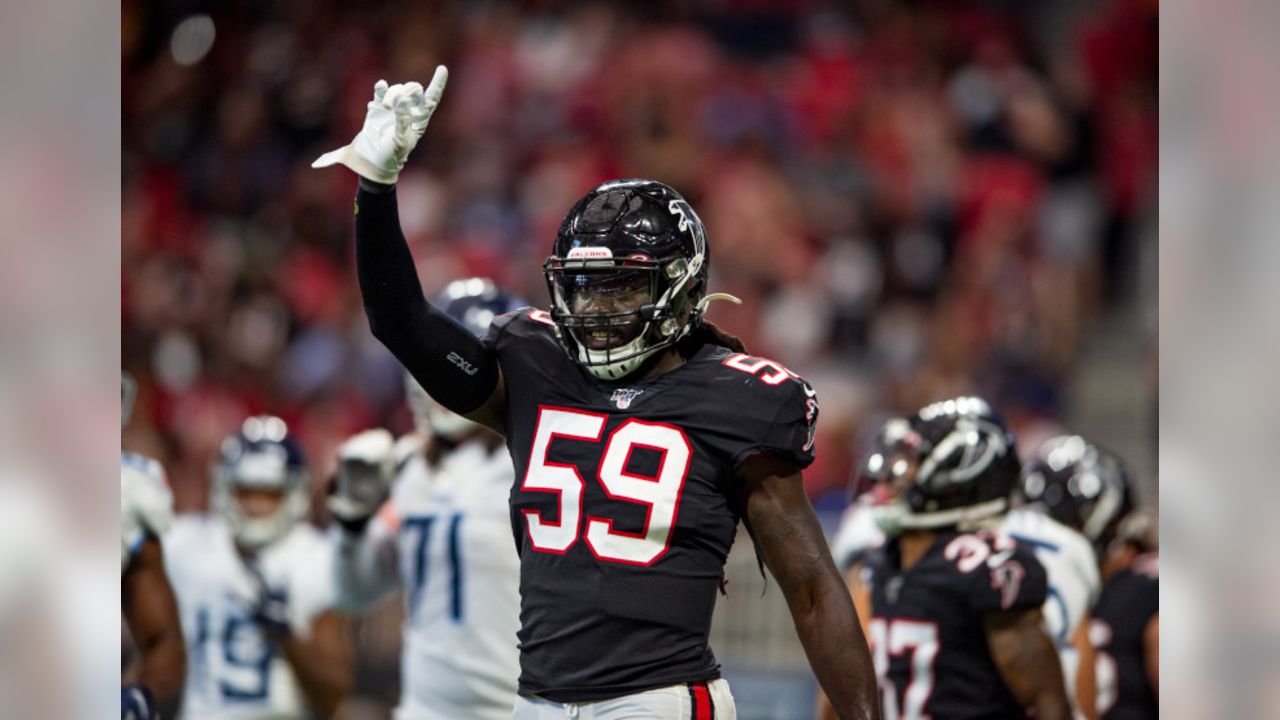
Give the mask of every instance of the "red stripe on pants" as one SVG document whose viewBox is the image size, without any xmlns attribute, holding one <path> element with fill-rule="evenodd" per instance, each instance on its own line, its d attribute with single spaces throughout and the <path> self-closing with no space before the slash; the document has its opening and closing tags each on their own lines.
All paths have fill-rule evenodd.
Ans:
<svg viewBox="0 0 1280 720">
<path fill-rule="evenodd" d="M 708 688 L 706 682 L 701 682 L 692 684 L 692 689 L 694 701 L 693 716 L 693 720 L 714 720 L 711 700 Z"/>
</svg>

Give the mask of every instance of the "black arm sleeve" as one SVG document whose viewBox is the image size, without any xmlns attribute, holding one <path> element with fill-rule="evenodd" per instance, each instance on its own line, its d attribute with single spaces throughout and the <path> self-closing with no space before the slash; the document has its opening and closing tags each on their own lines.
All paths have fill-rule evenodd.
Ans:
<svg viewBox="0 0 1280 720">
<path fill-rule="evenodd" d="M 400 228 L 395 187 L 362 180 L 356 197 L 356 253 L 358 277 L 365 310 L 373 335 L 389 349 L 434 400 L 452 411 L 463 414 L 476 410 L 492 395 L 499 378 L 496 354 L 464 327 L 425 301 L 410 250 Z"/>
</svg>

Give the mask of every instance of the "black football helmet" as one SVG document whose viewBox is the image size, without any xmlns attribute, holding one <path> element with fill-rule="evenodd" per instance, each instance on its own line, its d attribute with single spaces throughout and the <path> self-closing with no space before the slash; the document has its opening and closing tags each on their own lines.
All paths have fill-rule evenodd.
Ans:
<svg viewBox="0 0 1280 720">
<path fill-rule="evenodd" d="M 557 327 L 559 340 L 570 358 L 601 380 L 618 380 L 630 374 L 661 349 L 672 346 L 699 323 L 705 304 L 709 257 L 704 225 L 687 201 L 671 187 L 659 182 L 641 179 L 610 180 L 590 191 L 569 210 L 555 239 L 551 255 L 543 264 L 552 304 L 550 314 Z M 640 292 L 647 288 L 647 299 L 635 309 L 587 313 L 575 308 L 575 300 L 608 297 L 611 293 Z"/>
<path fill-rule="evenodd" d="M 898 477 L 907 470 L 901 456 L 916 454 L 919 437 L 911 427 L 909 419 L 902 417 L 890 417 L 880 428 L 871 442 L 864 456 L 857 466 L 850 487 L 850 500 L 855 500 Z"/>
<path fill-rule="evenodd" d="M 1101 548 L 1108 543 L 1118 523 L 1134 509 L 1129 474 L 1117 456 L 1077 435 L 1051 437 L 1039 447 L 1035 459 L 1025 467 L 1021 484 L 1021 492 L 1027 503 L 1042 510 L 1055 519 L 1079 531 Z"/>
<path fill-rule="evenodd" d="M 911 433 L 898 443 L 898 448 L 913 447 L 912 468 L 904 473 L 891 473 L 887 483 L 901 477 L 904 484 L 889 503 L 876 507 L 877 519 L 883 529 L 891 533 L 901 529 L 964 526 L 1004 513 L 1019 477 L 1020 466 L 1014 438 L 1001 417 L 985 400 L 975 397 L 960 397 L 926 406 L 909 420 Z"/>
</svg>

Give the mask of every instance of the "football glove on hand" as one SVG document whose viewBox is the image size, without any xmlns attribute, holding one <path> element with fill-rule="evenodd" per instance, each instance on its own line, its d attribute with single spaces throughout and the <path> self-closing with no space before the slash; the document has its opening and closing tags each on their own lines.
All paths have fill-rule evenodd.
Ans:
<svg viewBox="0 0 1280 720">
<path fill-rule="evenodd" d="M 379 80 L 374 86 L 374 98 L 368 105 L 368 110 L 363 127 L 349 145 L 326 153 L 312 163 L 312 168 L 322 168 L 337 164 L 344 165 L 366 179 L 385 184 L 395 184 L 408 155 L 416 145 L 440 101 L 448 76 L 446 67 L 440 64 L 426 90 L 417 82 L 390 85 L 384 80 Z"/>
<path fill-rule="evenodd" d="M 246 568 L 252 581 L 254 597 L 248 604 L 247 609 L 251 618 L 258 624 L 268 637 L 281 638 L 288 636 L 292 630 L 289 620 L 287 598 L 284 592 L 271 590 L 256 563 L 248 563 Z"/>
<path fill-rule="evenodd" d="M 327 503 L 331 513 L 344 527 L 358 532 L 388 497 L 395 472 L 393 456 L 394 437 L 384 429 L 372 429 L 360 433 L 348 439 L 340 446 L 336 479 Z"/>
</svg>

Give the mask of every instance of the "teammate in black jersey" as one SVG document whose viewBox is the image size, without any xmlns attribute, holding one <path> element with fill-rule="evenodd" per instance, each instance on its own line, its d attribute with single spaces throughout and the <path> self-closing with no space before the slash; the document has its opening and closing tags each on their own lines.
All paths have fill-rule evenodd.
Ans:
<svg viewBox="0 0 1280 720">
<path fill-rule="evenodd" d="M 483 343 L 424 301 L 413 261 L 399 227 L 394 181 L 439 100 L 447 73 L 440 67 L 430 86 L 377 84 L 364 127 L 353 143 L 317 160 L 318 167 L 339 162 L 361 174 L 356 219 L 358 275 L 371 328 L 437 402 L 504 435 L 517 472 L 509 501 L 514 539 L 521 558 L 521 672 L 515 718 L 732 718 L 732 700 L 708 643 L 711 616 L 725 561 L 741 518 L 781 587 L 814 671 L 843 718 L 877 717 L 874 670 L 857 617 L 802 486 L 801 470 L 811 462 L 818 405 L 813 389 L 785 366 L 747 354 L 739 341 L 704 321 L 709 255 L 704 225 L 686 201 L 667 185 L 647 180 L 610 181 L 592 190 L 569 210 L 544 268 L 553 303 L 548 311 L 531 309 L 499 318 Z"/>
<path fill-rule="evenodd" d="M 885 472 L 875 475 L 873 514 L 889 540 L 864 559 L 864 585 L 869 589 L 872 614 L 869 625 L 885 718 L 1022 718 L 1032 711 L 1038 719 L 1071 717 L 1056 649 L 1042 629 L 1041 607 L 1047 594 L 1046 574 L 1031 549 L 994 530 L 1018 479 L 1019 465 L 1012 436 L 995 415 L 968 413 L 962 399 L 926 407 L 898 432 L 896 445 L 881 449 Z"/>
<path fill-rule="evenodd" d="M 1093 612 L 1089 635 L 1096 649 L 1097 713 L 1104 720 L 1136 720 L 1158 717 L 1159 641 L 1159 602 L 1158 559 L 1154 552 L 1154 526 L 1146 512 L 1134 509 L 1130 477 L 1119 457 L 1079 436 L 1060 436 L 1045 441 L 1023 475 L 1022 490 L 1028 501 L 1041 504 L 1058 520 L 1081 531 L 1096 544 L 1104 587 Z"/>
</svg>

